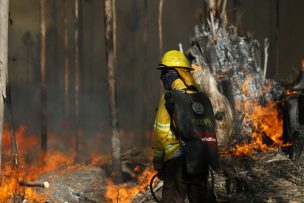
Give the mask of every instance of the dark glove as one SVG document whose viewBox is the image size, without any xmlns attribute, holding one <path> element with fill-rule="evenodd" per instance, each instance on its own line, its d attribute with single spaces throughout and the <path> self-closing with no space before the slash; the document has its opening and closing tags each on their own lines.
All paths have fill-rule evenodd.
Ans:
<svg viewBox="0 0 304 203">
<path fill-rule="evenodd" d="M 153 166 L 154 170 L 158 171 L 157 172 L 157 176 L 159 180 L 163 180 L 163 159 L 159 159 L 153 158 Z"/>
<path fill-rule="evenodd" d="M 163 84 L 165 89 L 170 90 L 171 88 L 171 84 L 178 78 L 178 74 L 175 70 L 171 69 L 173 70 L 169 69 L 171 70 L 163 70 L 162 69 L 160 78 Z"/>
<path fill-rule="evenodd" d="M 158 170 L 157 173 L 157 177 L 158 179 L 163 181 L 164 179 L 164 171 L 162 170 Z"/>
<path fill-rule="evenodd" d="M 153 158 L 153 162 L 152 160 L 154 170 L 158 171 L 162 170 L 163 166 L 163 161 L 164 160 L 160 159 Z"/>
</svg>

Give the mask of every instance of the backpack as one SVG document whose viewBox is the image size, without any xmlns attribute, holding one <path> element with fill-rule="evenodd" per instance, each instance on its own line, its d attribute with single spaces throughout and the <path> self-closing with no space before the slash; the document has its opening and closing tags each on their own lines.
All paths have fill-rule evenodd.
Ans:
<svg viewBox="0 0 304 203">
<path fill-rule="evenodd" d="M 165 95 L 165 105 L 171 117 L 171 130 L 175 133 L 176 137 L 180 140 L 182 147 L 184 153 L 187 171 L 190 174 L 195 174 L 205 172 L 210 165 L 213 170 L 219 169 L 219 158 L 217 141 L 215 131 L 215 119 L 213 109 L 210 101 L 207 95 L 201 92 L 191 94 L 186 92 L 185 90 L 169 90 Z"/>
</svg>

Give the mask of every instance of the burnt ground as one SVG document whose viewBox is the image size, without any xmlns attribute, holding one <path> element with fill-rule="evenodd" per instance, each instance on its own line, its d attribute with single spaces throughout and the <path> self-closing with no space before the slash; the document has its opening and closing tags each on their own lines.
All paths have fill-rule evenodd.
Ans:
<svg viewBox="0 0 304 203">
<path fill-rule="evenodd" d="M 275 151 L 263 153 L 258 153 L 250 157 L 225 157 L 221 159 L 222 166 L 220 171 L 214 175 L 215 187 L 215 192 L 218 202 L 245 203 L 300 203 L 304 202 L 304 166 L 291 161 L 284 153 L 279 150 Z M 135 203 L 150 202 L 154 202 L 154 201 L 148 190 L 146 193 L 138 196 L 134 201 Z M 161 182 L 156 187 L 156 194 L 159 198 L 161 194 Z"/>
<path fill-rule="evenodd" d="M 274 151 L 257 153 L 251 156 L 236 157 L 232 156 L 226 156 L 221 158 L 221 168 L 218 172 L 214 173 L 214 190 L 218 203 L 249 203 L 304 203 L 304 165 L 302 159 L 302 164 L 297 163 L 289 159 L 280 149 Z M 114 202 L 105 198 L 105 193 L 108 188 L 108 181 L 110 172 L 109 165 L 105 164 L 101 165 L 97 163 L 85 163 L 66 167 L 55 173 L 46 174 L 39 179 L 40 183 L 46 181 L 51 185 L 47 188 L 37 187 L 34 189 L 42 196 L 47 197 L 46 202 L 52 203 L 63 202 L 84 203 L 91 202 L 95 203 Z M 150 163 L 145 159 L 146 155 L 145 152 L 131 150 L 127 153 L 123 155 L 124 175 L 132 172 L 139 176 L 141 171 L 146 167 L 151 167 Z M 150 192 L 148 185 L 144 185 L 144 191 L 134 196 L 133 203 L 151 203 L 155 202 Z M 126 177 L 124 186 L 130 187 L 139 185 L 142 181 L 134 179 L 134 174 L 130 174 L 125 176 Z M 155 178 L 154 190 L 157 197 L 161 197 L 162 182 Z M 19 197 L 20 202 L 42 202 L 40 201 L 32 201 Z M 132 163 L 141 163 L 140 170 L 135 170 L 135 164 Z M 209 183 L 211 183 L 212 176 L 210 174 L 209 179 Z M 123 203 L 125 201 L 114 201 Z M 144 173 L 141 177 L 145 176 Z"/>
</svg>

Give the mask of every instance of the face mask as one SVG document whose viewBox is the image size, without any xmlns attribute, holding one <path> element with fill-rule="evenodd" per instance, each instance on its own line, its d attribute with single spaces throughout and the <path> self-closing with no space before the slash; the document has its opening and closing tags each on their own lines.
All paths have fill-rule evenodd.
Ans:
<svg viewBox="0 0 304 203">
<path fill-rule="evenodd" d="M 168 90 L 171 89 L 171 85 L 178 77 L 178 73 L 174 70 L 162 70 L 160 78 L 164 86 L 164 88 Z"/>
</svg>

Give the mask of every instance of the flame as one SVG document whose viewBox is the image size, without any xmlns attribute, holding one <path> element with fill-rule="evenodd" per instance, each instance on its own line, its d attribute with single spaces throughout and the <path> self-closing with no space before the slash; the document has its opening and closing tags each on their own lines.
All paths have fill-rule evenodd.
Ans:
<svg viewBox="0 0 304 203">
<path fill-rule="evenodd" d="M 45 194 L 38 193 L 35 189 L 28 187 L 23 187 L 18 184 L 22 181 L 27 181 L 29 182 L 38 180 L 40 176 L 63 166 L 68 166 L 65 172 L 73 170 L 76 165 L 72 165 L 75 155 L 74 153 L 64 148 L 65 152 L 49 147 L 48 152 L 45 154 L 40 151 L 40 143 L 37 135 L 32 134 L 28 134 L 26 125 L 19 127 L 15 132 L 17 143 L 18 145 L 19 163 L 17 168 L 12 165 L 12 158 L 10 132 L 7 124 L 5 126 L 3 132 L 3 164 L 1 173 L 2 175 L 2 183 L 0 186 L 0 202 L 10 202 L 14 201 L 14 198 L 22 198 L 30 202 L 46 202 L 48 198 L 47 193 Z M 146 191 L 151 177 L 156 173 L 152 168 L 147 168 L 142 172 L 143 169 L 135 166 L 133 175 L 134 177 L 141 172 L 141 175 L 139 175 L 137 184 L 132 186 L 128 186 L 125 184 L 115 186 L 111 180 L 108 180 L 108 186 L 104 197 L 110 202 L 128 202 L 132 202 L 132 198 L 141 192 Z M 100 166 L 102 164 L 111 162 L 111 156 L 107 155 L 101 156 L 96 153 L 92 153 L 88 162 L 92 165 Z M 54 134 L 49 133 L 48 145 L 62 147 L 62 142 L 62 138 Z"/>
<path fill-rule="evenodd" d="M 295 90 L 290 89 L 286 91 L 285 94 L 286 96 L 290 95 L 294 95 L 299 94 L 301 93 Z"/>
<path fill-rule="evenodd" d="M 243 155 L 252 155 L 256 151 L 263 151 L 263 152 L 276 149 L 279 146 L 283 146 L 282 138 L 281 140 L 283 129 L 282 130 L 283 122 L 280 116 L 275 102 L 270 102 L 264 106 L 258 104 L 258 103 L 250 101 L 245 101 L 244 103 L 245 117 L 250 119 L 253 131 L 252 134 L 252 138 L 250 143 L 245 143 L 237 145 L 233 150 L 234 154 L 238 156 Z M 269 146 L 263 142 L 263 136 L 266 136 L 272 140 L 274 142 Z"/>
<path fill-rule="evenodd" d="M 107 202 L 112 203 L 120 202 L 127 203 L 131 203 L 134 197 L 141 192 L 142 192 L 146 191 L 149 185 L 149 183 L 151 179 L 156 173 L 152 168 L 146 168 L 141 174 L 138 178 L 138 180 L 137 184 L 133 186 L 129 186 L 125 184 L 117 185 L 114 184 L 112 180 L 108 180 L 107 184 L 108 184 L 107 188 L 106 195 Z"/>
<path fill-rule="evenodd" d="M 246 77 L 246 79 L 243 84 L 241 88 L 241 91 L 247 96 L 249 96 L 248 87 L 253 78 L 250 74 L 249 76 Z"/>
<path fill-rule="evenodd" d="M 19 182 L 24 181 L 30 181 L 37 180 L 39 176 L 43 174 L 58 168 L 63 165 L 66 165 L 72 163 L 73 157 L 73 153 L 65 153 L 52 149 L 48 150 L 48 154 L 43 154 L 40 150 L 40 144 L 38 139 L 36 135 L 32 134 L 26 134 L 27 127 L 23 126 L 19 127 L 15 132 L 16 139 L 18 147 L 18 152 L 19 156 L 18 158 L 19 162 L 17 167 L 12 164 L 12 156 L 11 147 L 10 132 L 7 124 L 6 124 L 3 131 L 3 165 L 1 173 L 2 175 L 2 183 L 0 187 L 0 202 L 9 202 L 18 196 L 19 198 L 21 197 L 29 201 L 38 202 L 44 202 L 48 199 L 47 195 L 44 196 L 38 193 L 32 188 L 19 186 Z M 50 141 L 53 139 L 57 139 L 54 136 L 50 135 Z"/>
<path fill-rule="evenodd" d="M 273 100 L 264 105 L 259 104 L 254 98 L 248 98 L 244 101 L 236 100 L 236 106 L 239 111 L 244 112 L 244 120 L 248 121 L 250 122 L 249 126 L 244 126 L 252 129 L 251 135 L 251 139 L 249 142 L 236 145 L 235 148 L 228 151 L 223 151 L 222 154 L 225 155 L 232 153 L 237 156 L 246 155 L 251 155 L 257 151 L 263 151 L 263 152 L 276 149 L 280 146 L 284 146 L 287 144 L 283 144 L 282 138 L 283 132 L 283 120 L 280 114 L 276 104 Z M 241 88 L 242 91 L 246 97 L 249 97 L 248 86 L 252 80 L 252 76 L 248 76 L 244 82 Z M 261 88 L 261 92 L 266 92 L 270 90 L 269 84 L 264 84 Z M 273 142 L 271 145 L 267 145 L 264 141 L 265 137 L 267 137 Z"/>
</svg>

